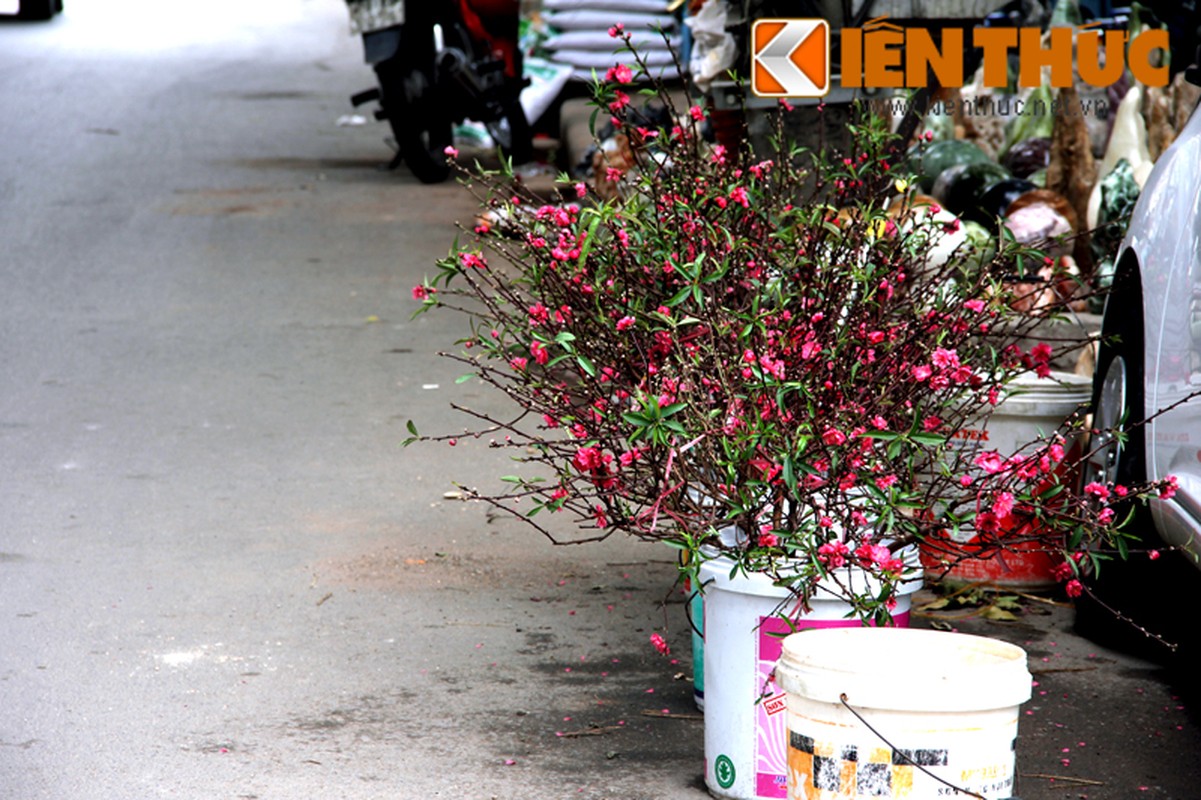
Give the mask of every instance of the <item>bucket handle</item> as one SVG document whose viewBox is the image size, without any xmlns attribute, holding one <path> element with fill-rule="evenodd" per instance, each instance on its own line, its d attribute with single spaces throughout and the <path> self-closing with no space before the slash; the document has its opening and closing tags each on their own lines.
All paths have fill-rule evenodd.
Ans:
<svg viewBox="0 0 1201 800">
<path fill-rule="evenodd" d="M 696 589 L 689 595 L 687 600 L 684 605 L 685 615 L 691 629 L 695 634 L 703 638 L 704 634 L 693 619 L 692 612 L 692 601 L 698 595 L 703 595 L 702 589 Z"/>
<path fill-rule="evenodd" d="M 877 730 L 857 711 L 848 703 L 847 693 L 841 693 L 839 698 L 842 705 L 862 724 L 872 733 L 888 746 L 893 752 L 899 755 L 910 765 L 942 784 L 952 789 L 957 793 L 961 793 L 978 800 L 988 800 L 984 796 L 956 785 L 945 780 L 915 761 L 902 750 L 897 749 L 892 743 Z"/>
</svg>

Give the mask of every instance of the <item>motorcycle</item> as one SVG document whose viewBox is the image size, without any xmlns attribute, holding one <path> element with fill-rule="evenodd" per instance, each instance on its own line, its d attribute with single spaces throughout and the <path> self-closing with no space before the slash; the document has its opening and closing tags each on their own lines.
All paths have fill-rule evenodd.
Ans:
<svg viewBox="0 0 1201 800">
<path fill-rule="evenodd" d="M 377 101 L 376 119 L 389 122 L 398 150 L 388 168 L 395 169 L 403 161 L 421 182 L 429 184 L 446 181 L 451 169 L 445 149 L 453 145 L 453 127 L 467 119 L 482 123 L 504 156 L 516 165 L 532 159 L 532 129 L 520 105 L 520 94 L 526 83 L 522 76 L 522 56 L 518 43 L 519 0 L 347 0 L 353 30 L 363 37 L 365 59 L 374 69 L 378 86 L 352 96 L 354 107 Z"/>
</svg>

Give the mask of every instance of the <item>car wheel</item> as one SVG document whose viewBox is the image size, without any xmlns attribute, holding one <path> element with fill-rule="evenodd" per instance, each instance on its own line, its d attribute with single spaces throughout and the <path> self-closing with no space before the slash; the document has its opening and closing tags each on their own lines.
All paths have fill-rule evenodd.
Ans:
<svg viewBox="0 0 1201 800">
<path fill-rule="evenodd" d="M 18 7 L 18 17 L 23 19 L 43 21 L 51 19 L 62 7 L 62 0 L 20 0 Z"/>
<path fill-rule="evenodd" d="M 1113 552 L 1088 583 L 1089 591 L 1076 600 L 1075 628 L 1079 633 L 1099 644 L 1159 661 L 1169 660 L 1173 652 L 1155 637 L 1176 645 L 1187 630 L 1183 618 L 1185 589 L 1196 579 L 1195 571 L 1173 552 L 1157 560 L 1148 559 L 1147 550 L 1162 547 L 1150 510 L 1142 503 L 1132 503 L 1126 508 L 1115 508 L 1119 517 L 1132 514 L 1126 530 L 1135 535 L 1131 552 L 1125 559 Z M 1115 279 L 1106 307 L 1096 368 L 1092 404 L 1094 433 L 1082 474 L 1083 483 L 1132 485 L 1146 480 L 1145 445 L 1145 390 L 1143 302 L 1138 269 L 1131 259 Z"/>
</svg>

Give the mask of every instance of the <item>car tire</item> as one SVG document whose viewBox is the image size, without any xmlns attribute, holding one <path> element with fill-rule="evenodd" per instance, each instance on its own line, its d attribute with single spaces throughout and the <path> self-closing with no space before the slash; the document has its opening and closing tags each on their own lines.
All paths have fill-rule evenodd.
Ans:
<svg viewBox="0 0 1201 800">
<path fill-rule="evenodd" d="M 1172 660 L 1174 651 L 1163 643 L 1178 644 L 1187 630 L 1183 614 L 1188 605 L 1183 599 L 1187 588 L 1196 580 L 1195 570 L 1178 554 L 1171 552 L 1153 561 L 1145 551 L 1162 547 L 1150 509 L 1140 502 L 1114 508 L 1119 518 L 1131 514 L 1126 530 L 1135 535 L 1131 551 L 1125 559 L 1114 553 L 1087 582 L 1088 591 L 1076 600 L 1075 627 L 1078 633 L 1099 644 L 1161 662 Z M 1092 402 L 1094 435 L 1082 473 L 1082 483 L 1134 485 L 1146 481 L 1145 442 L 1145 384 L 1143 303 L 1138 266 L 1130 258 L 1115 278 L 1104 316 L 1096 366 Z"/>
<path fill-rule="evenodd" d="M 19 0 L 17 16 L 21 19 L 40 21 L 50 20 L 56 13 L 62 10 L 62 0 Z"/>
</svg>

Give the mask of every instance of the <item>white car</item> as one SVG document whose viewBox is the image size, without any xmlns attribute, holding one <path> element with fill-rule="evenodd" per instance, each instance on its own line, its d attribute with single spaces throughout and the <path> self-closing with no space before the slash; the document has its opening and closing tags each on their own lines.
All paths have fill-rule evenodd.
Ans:
<svg viewBox="0 0 1201 800">
<path fill-rule="evenodd" d="M 1104 563 L 1097 588 L 1098 597 L 1149 630 L 1170 639 L 1196 626 L 1179 626 L 1192 604 L 1182 604 L 1172 592 L 1195 594 L 1201 565 L 1201 232 L 1201 111 L 1195 110 L 1185 129 L 1158 161 L 1142 191 L 1117 258 L 1113 289 L 1106 303 L 1094 383 L 1094 429 L 1116 428 L 1124 431 L 1124 437 L 1101 434 L 1083 479 L 1110 483 L 1129 483 L 1175 476 L 1180 487 L 1172 498 L 1151 500 L 1149 512 L 1136 518 L 1133 529 L 1143 537 L 1143 546 L 1127 560 Z M 1152 640 L 1087 599 L 1078 605 L 1077 624 L 1088 635 L 1109 640 L 1116 627 L 1103 622 L 1108 616 L 1144 643 Z M 1161 559 L 1148 551 L 1157 549 L 1166 550 Z"/>
</svg>

